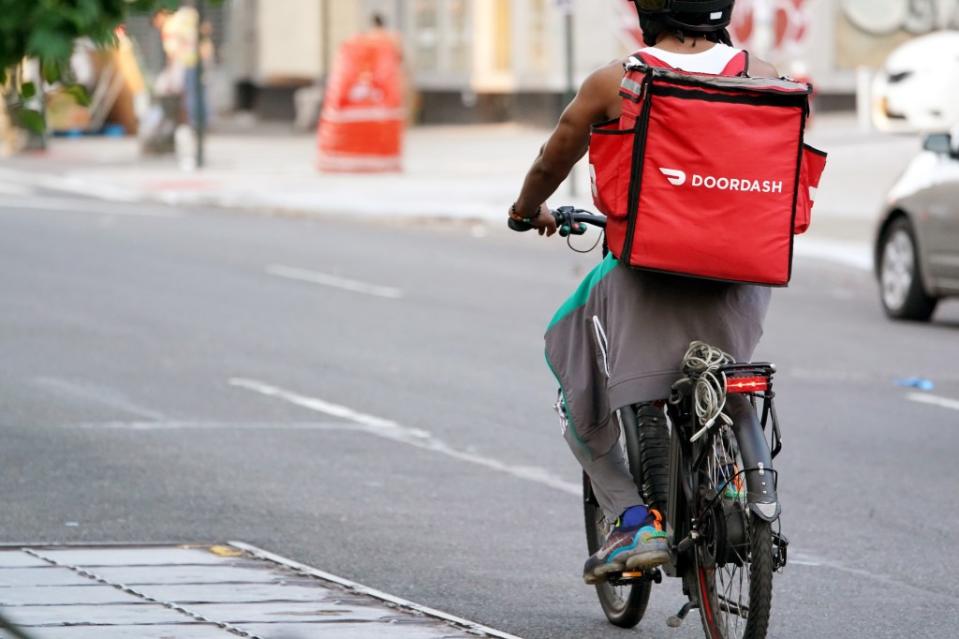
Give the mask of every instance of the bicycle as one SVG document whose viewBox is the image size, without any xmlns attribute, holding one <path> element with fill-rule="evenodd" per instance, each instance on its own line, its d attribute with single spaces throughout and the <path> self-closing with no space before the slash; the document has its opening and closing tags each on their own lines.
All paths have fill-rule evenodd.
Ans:
<svg viewBox="0 0 959 639">
<path fill-rule="evenodd" d="M 649 571 L 614 574 L 594 587 L 608 621 L 623 628 L 635 627 L 644 617 L 653 585 L 662 582 L 663 575 L 681 579 L 688 602 L 666 622 L 678 628 L 691 610 L 698 609 L 708 639 L 762 639 L 766 637 L 771 607 L 773 574 L 786 566 L 788 542 L 779 527 L 778 476 L 771 462 L 783 449 L 773 387 L 775 365 L 768 363 L 735 364 L 721 351 L 700 343 L 693 343 L 684 361 L 684 376 L 675 383 L 664 408 L 650 403 L 617 411 L 621 437 L 633 478 L 646 502 L 664 514 L 670 557 L 666 565 Z M 584 517 L 589 554 L 598 550 L 612 526 L 601 511 L 585 472 L 583 476 Z M 605 229 L 605 217 L 565 206 L 553 212 L 561 236 L 583 235 L 587 224 Z M 743 395 L 749 399 L 751 419 L 735 423 L 722 412 L 728 395 Z M 530 225 L 511 219 L 508 226 L 517 231 L 529 230 Z"/>
</svg>

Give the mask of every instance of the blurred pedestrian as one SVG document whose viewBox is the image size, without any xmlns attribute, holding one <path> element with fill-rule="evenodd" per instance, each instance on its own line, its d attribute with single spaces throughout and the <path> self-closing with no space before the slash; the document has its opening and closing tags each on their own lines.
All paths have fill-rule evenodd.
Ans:
<svg viewBox="0 0 959 639">
<path fill-rule="evenodd" d="M 200 103 L 197 99 L 197 92 L 201 87 L 197 84 L 198 63 L 202 63 L 202 88 L 206 94 L 202 99 L 203 111 L 203 123 L 208 126 L 210 122 L 210 110 L 206 88 L 212 73 L 215 60 L 215 46 L 213 42 L 213 26 L 209 21 L 205 21 L 200 25 L 199 38 L 198 57 L 195 52 L 186 60 L 184 76 L 184 101 L 188 124 L 195 130 L 198 124 L 198 118 Z M 191 42 L 195 45 L 196 39 Z"/>
<path fill-rule="evenodd" d="M 196 23 L 197 19 L 195 10 L 190 7 L 182 7 L 175 12 L 159 11 L 154 14 L 153 24 L 159 30 L 165 59 L 163 69 L 155 81 L 155 91 L 158 96 L 182 96 L 185 88 L 185 68 L 193 63 L 195 53 Z"/>
<path fill-rule="evenodd" d="M 401 171 L 402 140 L 406 121 L 404 105 L 405 83 L 399 36 L 388 30 L 384 16 L 373 14 L 369 31 L 351 38 L 342 45 L 337 55 L 329 78 L 318 130 L 318 166 L 321 171 L 344 172 Z"/>
<path fill-rule="evenodd" d="M 146 155 L 155 155 L 171 153 L 175 150 L 174 133 L 182 118 L 184 75 L 180 52 L 183 47 L 182 39 L 185 35 L 181 26 L 182 18 L 176 21 L 173 11 L 159 10 L 153 14 L 152 23 L 160 35 L 164 59 L 163 68 L 154 80 L 152 88 L 152 103 L 139 113 L 139 121 L 138 134 L 141 152 Z"/>
</svg>

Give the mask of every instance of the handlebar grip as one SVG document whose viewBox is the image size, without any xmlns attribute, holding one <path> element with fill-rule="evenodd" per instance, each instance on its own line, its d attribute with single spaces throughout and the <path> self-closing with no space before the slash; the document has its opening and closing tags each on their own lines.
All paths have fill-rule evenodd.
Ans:
<svg viewBox="0 0 959 639">
<path fill-rule="evenodd" d="M 509 218 L 508 223 L 509 228 L 514 231 L 519 232 L 526 232 L 533 229 L 532 225 L 522 221 L 513 218 Z"/>
</svg>

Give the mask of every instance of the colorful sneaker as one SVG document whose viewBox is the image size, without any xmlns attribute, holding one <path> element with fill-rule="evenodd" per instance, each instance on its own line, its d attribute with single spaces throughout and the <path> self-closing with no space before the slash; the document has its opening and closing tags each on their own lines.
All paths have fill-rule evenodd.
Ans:
<svg viewBox="0 0 959 639">
<path fill-rule="evenodd" d="M 661 514 L 654 509 L 650 509 L 639 525 L 623 525 L 624 516 L 620 518 L 608 536 L 602 548 L 589 558 L 584 567 L 584 581 L 588 584 L 595 584 L 606 579 L 609 574 L 633 570 L 640 571 L 664 564 L 670 559 Z"/>
</svg>

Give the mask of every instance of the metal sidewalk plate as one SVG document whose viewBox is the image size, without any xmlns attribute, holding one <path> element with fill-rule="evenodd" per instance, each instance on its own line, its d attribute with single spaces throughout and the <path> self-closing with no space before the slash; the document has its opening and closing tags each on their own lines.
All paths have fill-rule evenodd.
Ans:
<svg viewBox="0 0 959 639">
<path fill-rule="evenodd" d="M 239 637 L 254 639 L 417 639 L 518 638 L 402 600 L 238 542 L 213 546 L 178 546 L 0 547 L 0 614 L 33 639 L 78 639 L 95 636 L 99 639 L 205 639 Z M 0 639 L 9 639 L 15 635 L 0 629 Z"/>
</svg>

